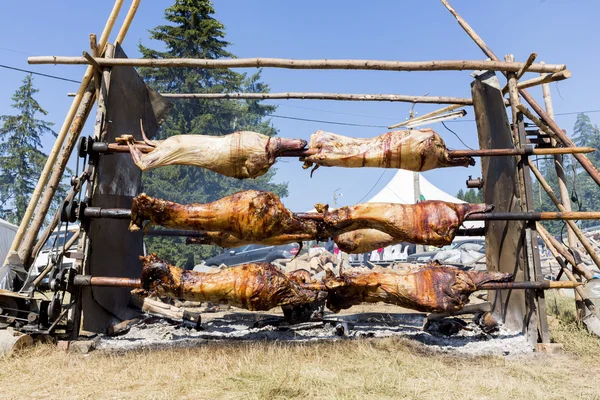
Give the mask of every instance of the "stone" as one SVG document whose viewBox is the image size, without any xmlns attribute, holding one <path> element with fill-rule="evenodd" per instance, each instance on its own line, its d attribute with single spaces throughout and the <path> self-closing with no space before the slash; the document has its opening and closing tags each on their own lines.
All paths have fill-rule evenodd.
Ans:
<svg viewBox="0 0 600 400">
<path fill-rule="evenodd" d="M 310 269 L 313 273 L 317 273 L 323 271 L 323 268 L 319 259 L 320 258 L 315 257 L 310 260 Z"/>
<path fill-rule="evenodd" d="M 68 351 L 70 346 L 70 341 L 66 340 L 59 340 L 57 343 L 57 348 L 60 350 L 64 351 Z"/>
<path fill-rule="evenodd" d="M 548 354 L 559 354 L 563 352 L 564 350 L 564 345 L 560 343 L 537 343 L 536 346 L 536 352 L 538 352 Z"/>
<path fill-rule="evenodd" d="M 95 349 L 95 341 L 93 340 L 77 340 L 71 342 L 69 348 L 72 351 L 78 352 L 84 354 L 86 354 L 90 352 Z"/>
</svg>

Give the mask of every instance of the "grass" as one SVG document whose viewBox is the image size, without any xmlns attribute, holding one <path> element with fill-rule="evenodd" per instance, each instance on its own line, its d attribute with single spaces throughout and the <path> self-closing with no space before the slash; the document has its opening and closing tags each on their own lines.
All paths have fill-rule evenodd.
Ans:
<svg viewBox="0 0 600 400">
<path fill-rule="evenodd" d="M 118 354 L 95 352 L 85 355 L 62 352 L 51 345 L 38 345 L 14 357 L 0 359 L 0 381 L 2 398 L 75 398 L 86 399 L 111 398 L 122 399 L 223 398 L 227 399 L 324 398 L 355 399 L 361 398 L 430 399 L 600 399 L 600 383 L 597 378 L 600 373 L 600 340 L 579 329 L 573 322 L 572 299 L 557 298 L 558 311 L 553 319 L 552 340 L 563 343 L 567 351 L 563 354 L 549 355 L 538 354 L 516 358 L 488 357 L 460 357 L 430 352 L 423 346 L 408 339 L 394 338 L 294 344 L 271 342 L 239 343 L 212 343 L 193 348 L 137 351 Z M 547 308 L 551 309 L 555 299 L 549 297 Z"/>
</svg>

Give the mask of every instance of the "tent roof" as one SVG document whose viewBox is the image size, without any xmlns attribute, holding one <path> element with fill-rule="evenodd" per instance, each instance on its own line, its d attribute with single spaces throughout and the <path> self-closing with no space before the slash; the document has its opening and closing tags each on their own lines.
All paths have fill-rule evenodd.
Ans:
<svg viewBox="0 0 600 400">
<path fill-rule="evenodd" d="M 385 187 L 384 187 L 367 202 L 390 203 L 415 204 L 413 173 L 414 172 L 400 169 Z M 419 173 L 419 188 L 422 196 L 426 200 L 439 200 L 454 203 L 465 203 L 465 202 L 443 191 L 432 184 Z M 484 221 L 467 221 L 462 224 L 467 228 L 484 227 Z"/>
<path fill-rule="evenodd" d="M 15 232 L 18 230 L 18 226 L 15 225 L 10 223 L 9 222 L 2 219 L 0 219 L 0 228 L 9 229 Z"/>
<path fill-rule="evenodd" d="M 398 170 L 394 177 L 390 181 L 387 185 L 371 198 L 368 202 L 384 202 L 389 203 L 414 204 L 414 189 L 413 172 L 405 170 Z M 456 203 L 463 203 L 465 202 L 441 190 L 424 178 L 422 174 L 419 174 L 419 184 L 421 195 L 427 200 L 438 200 Z"/>
</svg>

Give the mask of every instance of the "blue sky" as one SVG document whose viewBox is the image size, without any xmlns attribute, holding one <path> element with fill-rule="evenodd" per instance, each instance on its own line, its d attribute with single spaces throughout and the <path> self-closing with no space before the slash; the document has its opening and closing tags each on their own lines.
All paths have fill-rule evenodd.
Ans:
<svg viewBox="0 0 600 400">
<path fill-rule="evenodd" d="M 341 1 L 216 0 L 214 4 L 217 18 L 225 25 L 231 52 L 240 57 L 332 58 L 381 59 L 410 61 L 444 59 L 484 59 L 483 55 L 439 1 Z M 573 74 L 571 79 L 552 85 L 555 113 L 565 113 L 600 109 L 596 66 L 600 60 L 598 16 L 600 12 L 600 2 L 591 0 L 567 2 L 556 0 L 515 0 L 497 1 L 453 0 L 452 4 L 483 38 L 499 57 L 511 52 L 521 62 L 533 51 L 538 52 L 538 59 L 551 63 L 565 63 Z M 83 1 L 79 0 L 37 1 L 4 1 L 0 15 L 0 64 L 79 80 L 85 69 L 80 66 L 27 65 L 28 55 L 78 55 L 89 47 L 89 33 L 100 34 L 112 6 L 113 0 Z M 318 91 L 322 92 L 424 94 L 470 97 L 470 80 L 469 71 L 439 72 L 318 71 L 264 69 L 262 77 L 274 92 L 293 91 Z M 312 180 L 299 162 L 289 159 L 278 163 L 276 180 L 289 182 L 290 196 L 284 200 L 287 206 L 298 211 L 310 209 L 315 202 L 332 202 L 332 192 L 339 187 L 343 196 L 337 202 L 342 205 L 353 204 L 376 193 L 393 177 L 394 170 L 322 168 L 316 171 Z M 277 115 L 367 125 L 384 126 L 404 120 L 408 115 L 410 104 L 399 103 L 280 100 L 271 102 L 279 105 Z M 163 10 L 172 4 L 172 0 L 144 0 L 123 45 L 130 57 L 138 57 L 137 44 L 141 42 L 148 46 L 160 46 L 149 40 L 147 30 L 163 23 Z M 40 90 L 37 99 L 49 113 L 47 119 L 56 123 L 56 131 L 60 126 L 72 100 L 65 95 L 77 89 L 77 84 L 35 76 L 35 84 Z M 355 127 L 273 118 L 273 123 L 284 137 L 308 139 L 312 133 L 319 129 L 355 137 L 371 137 L 388 131 L 381 127 Z M 423 174 L 433 183 L 453 195 L 463 187 L 468 175 L 481 176 L 480 163 L 474 167 L 433 170 Z M 10 97 L 24 78 L 23 73 L 0 68 L 0 114 L 12 113 Z M 471 147 L 477 147 L 477 136 L 472 109 L 467 107 L 468 114 L 462 121 L 447 123 Z M 462 149 L 463 145 L 441 125 L 432 126 L 445 140 L 449 148 Z M 561 115 L 556 118 L 562 128 L 571 132 L 576 115 Z M 417 114 L 422 114 L 439 107 L 434 105 L 416 105 Z M 600 113 L 589 113 L 593 122 L 600 125 Z M 534 88 L 530 92 L 541 101 L 541 88 Z M 129 5 L 125 3 L 113 39 Z M 93 128 L 88 124 L 84 133 L 90 134 Z M 52 142 L 49 138 L 44 142 L 48 150 Z"/>
</svg>

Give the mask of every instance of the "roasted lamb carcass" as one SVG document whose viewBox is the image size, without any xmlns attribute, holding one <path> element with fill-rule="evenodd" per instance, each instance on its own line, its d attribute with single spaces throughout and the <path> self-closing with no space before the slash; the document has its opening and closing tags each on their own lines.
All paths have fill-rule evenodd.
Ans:
<svg viewBox="0 0 600 400">
<path fill-rule="evenodd" d="M 183 270 L 167 263 L 152 254 L 141 258 L 143 263 L 141 278 L 141 286 L 147 293 L 179 299 L 194 301 L 206 301 L 230 305 L 254 311 L 265 311 L 281 305 L 294 305 L 305 304 L 324 300 L 327 292 L 304 288 L 295 281 L 290 279 L 276 266 L 266 263 L 246 264 L 221 270 L 215 273 L 205 273 Z"/>
<path fill-rule="evenodd" d="M 274 193 L 250 190 L 236 193 L 211 203 L 183 205 L 152 197 L 142 194 L 134 198 L 131 211 L 130 230 L 134 231 L 141 228 L 144 221 L 149 220 L 151 224 L 160 225 L 169 228 L 213 232 L 212 236 L 217 241 L 220 237 L 221 243 L 212 243 L 222 245 L 228 241 L 236 241 L 234 246 L 250 243 L 263 243 L 280 244 L 315 239 L 319 237 L 320 227 L 321 222 L 298 218 L 283 205 Z"/>
<path fill-rule="evenodd" d="M 373 203 L 364 203 L 353 206 L 341 207 L 331 212 L 317 204 L 317 208 L 324 213 L 324 221 L 326 229 L 333 235 L 334 239 L 342 251 L 353 253 L 359 253 L 370 247 L 369 242 L 380 247 L 404 241 L 412 243 L 441 246 L 450 244 L 455 236 L 456 232 L 467 216 L 474 213 L 481 213 L 489 211 L 493 208 L 485 204 L 452 203 L 440 201 L 425 201 L 415 204 Z M 358 230 L 369 229 L 364 232 Z"/>
<path fill-rule="evenodd" d="M 145 143 L 154 148 L 150 152 L 145 154 L 135 147 L 131 139 L 127 141 L 134 162 L 142 171 L 168 165 L 190 165 L 202 167 L 226 176 L 242 179 L 249 178 L 255 178 L 264 174 L 274 163 L 277 157 L 286 151 L 295 151 L 302 150 L 306 145 L 306 141 L 298 139 L 290 139 L 270 137 L 252 131 L 242 131 L 223 136 L 195 135 L 178 135 L 170 137 L 162 141 L 155 141 L 145 138 Z"/>
<path fill-rule="evenodd" d="M 308 284 L 307 287 L 324 287 L 328 292 L 326 305 L 331 311 L 336 312 L 364 302 L 370 303 L 383 302 L 425 312 L 455 312 L 463 308 L 469 301 L 469 295 L 477 290 L 482 284 L 492 282 L 505 282 L 511 280 L 512 274 L 496 272 L 474 271 L 463 271 L 458 268 L 431 263 L 425 266 L 408 266 L 398 271 L 387 269 L 343 272 L 339 278 L 330 273 L 324 278 L 322 284 Z"/>
<path fill-rule="evenodd" d="M 319 166 L 332 166 L 352 168 L 367 167 L 396 168 L 414 171 L 425 171 L 437 168 L 457 166 L 467 166 L 476 164 L 471 157 L 450 157 L 444 142 L 438 134 L 429 128 L 420 130 L 392 131 L 371 139 L 351 138 L 319 130 L 311 136 L 308 152 L 313 153 L 300 159 L 304 161 L 304 168 L 308 168 L 315 164 Z"/>
</svg>

